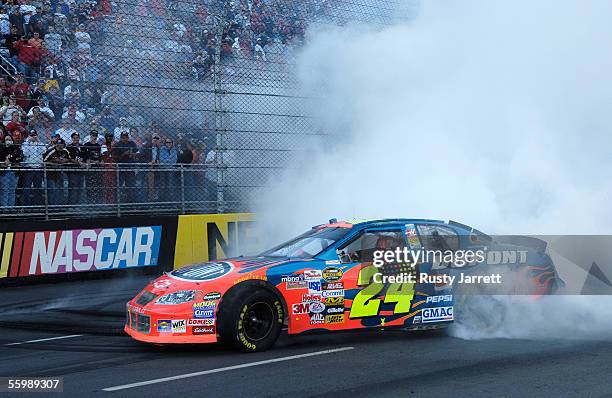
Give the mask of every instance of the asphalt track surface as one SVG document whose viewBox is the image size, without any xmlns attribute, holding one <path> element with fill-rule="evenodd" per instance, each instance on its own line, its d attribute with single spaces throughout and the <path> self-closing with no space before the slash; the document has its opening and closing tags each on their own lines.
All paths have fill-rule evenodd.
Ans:
<svg viewBox="0 0 612 398">
<path fill-rule="evenodd" d="M 100 281 L 2 289 L 0 311 L 0 376 L 63 376 L 65 396 L 122 396 L 152 397 L 163 396 L 182 397 L 195 396 L 220 397 L 289 396 L 293 397 L 316 396 L 350 397 L 375 396 L 402 397 L 521 397 L 612 396 L 612 341 L 536 340 L 502 339 L 466 340 L 453 337 L 445 332 L 365 332 L 291 337 L 284 334 L 273 349 L 264 353 L 244 354 L 219 345 L 159 347 L 139 343 L 121 334 L 125 299 L 135 294 L 147 281 L 140 279 L 122 280 Z"/>
</svg>

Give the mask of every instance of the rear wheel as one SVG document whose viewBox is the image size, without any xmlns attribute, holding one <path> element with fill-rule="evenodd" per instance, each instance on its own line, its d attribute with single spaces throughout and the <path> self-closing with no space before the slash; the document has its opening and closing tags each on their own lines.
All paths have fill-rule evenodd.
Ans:
<svg viewBox="0 0 612 398">
<path fill-rule="evenodd" d="M 219 316 L 219 333 L 223 342 L 229 343 L 240 350 L 246 352 L 262 351 L 271 347 L 276 341 L 281 331 L 283 323 L 283 308 L 282 304 L 276 295 L 267 290 L 250 286 L 239 286 L 223 298 Z"/>
</svg>

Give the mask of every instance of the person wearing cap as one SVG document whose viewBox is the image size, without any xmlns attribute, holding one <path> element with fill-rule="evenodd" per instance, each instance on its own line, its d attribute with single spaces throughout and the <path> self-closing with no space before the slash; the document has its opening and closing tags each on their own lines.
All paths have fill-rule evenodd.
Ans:
<svg viewBox="0 0 612 398">
<path fill-rule="evenodd" d="M 67 164 L 67 171 L 69 195 L 69 204 L 82 204 L 84 177 L 82 169 L 84 165 L 84 157 L 83 150 L 80 143 L 80 134 L 76 131 L 71 134 L 71 143 L 66 148 L 70 155 L 71 162 Z"/>
<path fill-rule="evenodd" d="M 91 130 L 90 132 L 88 141 L 83 146 L 84 159 L 89 170 L 86 174 L 86 180 L 87 204 L 93 204 L 100 203 L 103 194 L 102 175 L 100 170 L 101 158 L 101 146 L 98 142 L 98 138 L 99 134 L 97 130 Z"/>
<path fill-rule="evenodd" d="M 124 192 L 125 200 L 130 204 L 136 196 L 136 182 L 134 169 L 128 164 L 133 163 L 137 160 L 138 146 L 131 140 L 127 131 L 123 131 L 120 135 L 120 140 L 112 147 L 112 155 L 114 162 L 118 164 L 120 169 L 119 174 L 119 192 Z"/>
<path fill-rule="evenodd" d="M 43 160 L 48 170 L 47 175 L 47 192 L 50 205 L 61 205 L 65 204 L 65 200 L 63 192 L 64 186 L 64 173 L 57 169 L 60 168 L 71 162 L 70 154 L 65 147 L 65 140 L 60 137 L 55 139 L 54 145 L 43 154 Z"/>
<path fill-rule="evenodd" d="M 22 170 L 24 194 L 24 206 L 39 206 L 44 204 L 43 193 L 43 156 L 46 151 L 46 145 L 41 142 L 38 132 L 34 129 L 30 129 L 28 138 L 22 145 L 22 150 L 24 157 L 24 162 L 21 164 L 26 168 Z"/>
</svg>

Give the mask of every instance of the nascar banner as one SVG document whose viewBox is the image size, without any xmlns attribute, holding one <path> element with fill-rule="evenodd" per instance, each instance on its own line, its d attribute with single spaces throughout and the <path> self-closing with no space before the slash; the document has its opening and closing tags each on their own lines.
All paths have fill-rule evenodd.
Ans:
<svg viewBox="0 0 612 398">
<path fill-rule="evenodd" d="M 69 274 L 94 271 L 108 271 L 125 269 L 151 267 L 163 270 L 172 268 L 176 237 L 177 217 L 160 217 L 155 219 L 136 217 L 117 219 L 99 219 L 35 222 L 25 222 L 3 223 L 0 229 L 0 278 L 10 278 Z"/>
<path fill-rule="evenodd" d="M 82 278 L 92 272 L 113 272 L 132 269 L 144 272 L 159 273 L 195 263 L 222 258 L 243 251 L 256 240 L 253 228 L 255 215 L 248 213 L 218 214 L 148 217 L 136 217 L 51 221 L 26 221 L 4 222 L 0 225 L 0 282 L 25 278 L 29 280 L 42 278 L 53 281 L 63 280 L 67 278 Z"/>
</svg>

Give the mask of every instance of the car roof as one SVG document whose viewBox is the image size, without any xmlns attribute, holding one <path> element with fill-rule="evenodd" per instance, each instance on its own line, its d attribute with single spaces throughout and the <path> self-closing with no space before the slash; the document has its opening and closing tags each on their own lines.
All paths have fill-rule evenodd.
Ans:
<svg viewBox="0 0 612 398">
<path fill-rule="evenodd" d="M 413 223 L 423 223 L 423 222 L 439 224 L 446 224 L 446 222 L 441 220 L 406 218 L 396 218 L 392 219 L 371 219 L 351 220 L 343 221 L 329 220 L 333 221 L 316 227 L 336 227 L 351 228 L 355 227 L 360 229 L 373 227 L 395 225 L 401 225 Z"/>
</svg>

